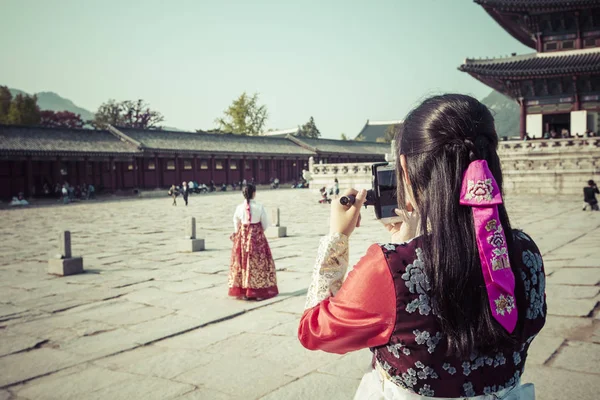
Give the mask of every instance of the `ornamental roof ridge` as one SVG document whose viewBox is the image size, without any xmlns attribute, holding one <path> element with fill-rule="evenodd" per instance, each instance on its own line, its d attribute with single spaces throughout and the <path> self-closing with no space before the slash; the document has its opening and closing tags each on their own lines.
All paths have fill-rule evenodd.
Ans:
<svg viewBox="0 0 600 400">
<path fill-rule="evenodd" d="M 403 120 L 399 120 L 373 121 L 368 120 L 367 123 L 367 125 L 388 125 L 401 124 L 405 121 Z"/>
<path fill-rule="evenodd" d="M 297 132 L 298 131 L 298 127 L 294 127 L 296 128 L 291 128 L 287 129 L 277 130 L 262 132 L 258 135 L 263 136 L 270 136 L 279 135 L 292 134 Z"/>
<path fill-rule="evenodd" d="M 493 57 L 484 59 L 466 58 L 463 64 L 465 65 L 474 64 L 483 65 L 501 63 L 505 63 L 511 61 L 516 61 L 529 59 L 534 58 L 539 54 L 548 54 L 546 53 L 529 53 L 525 54 L 512 56 L 505 56 Z"/>
</svg>

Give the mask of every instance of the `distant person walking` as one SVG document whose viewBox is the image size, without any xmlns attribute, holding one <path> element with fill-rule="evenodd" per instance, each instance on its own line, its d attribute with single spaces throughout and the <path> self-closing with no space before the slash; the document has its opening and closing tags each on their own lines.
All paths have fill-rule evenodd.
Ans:
<svg viewBox="0 0 600 400">
<path fill-rule="evenodd" d="M 174 186 L 176 185 L 172 185 L 168 192 L 168 195 L 172 197 L 173 201 L 172 205 L 175 206 L 177 205 L 176 199 L 177 197 L 177 188 Z"/>
<path fill-rule="evenodd" d="M 255 185 L 247 184 L 242 190 L 245 201 L 237 206 L 233 217 L 234 231 L 231 237 L 233 244 L 228 282 L 229 290 L 228 294 L 233 297 L 259 300 L 271 298 L 278 294 L 275 265 L 264 231 L 268 226 L 268 220 L 266 212 L 263 206 L 254 200 L 256 192 Z"/>
<path fill-rule="evenodd" d="M 596 184 L 593 180 L 588 180 L 588 186 L 583 188 L 584 196 L 584 205 L 583 210 L 585 211 L 589 205 L 592 211 L 599 211 L 598 201 L 596 198 L 596 194 L 599 194 L 600 192 Z"/>
<path fill-rule="evenodd" d="M 181 193 L 182 195 L 186 206 L 188 205 L 188 201 L 189 191 L 186 181 L 182 182 L 182 186 Z"/>
</svg>

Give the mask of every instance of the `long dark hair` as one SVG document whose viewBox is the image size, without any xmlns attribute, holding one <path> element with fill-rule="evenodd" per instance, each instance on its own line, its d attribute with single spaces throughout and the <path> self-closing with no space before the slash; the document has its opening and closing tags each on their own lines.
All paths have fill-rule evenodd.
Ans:
<svg viewBox="0 0 600 400">
<path fill-rule="evenodd" d="M 248 214 L 248 220 L 250 224 L 251 222 L 251 216 L 250 201 L 253 197 L 254 193 L 256 192 L 256 188 L 254 184 L 248 183 L 242 189 L 242 194 L 246 201 L 246 210 Z"/>
<path fill-rule="evenodd" d="M 503 181 L 500 161 L 497 154 L 498 138 L 495 129 L 493 117 L 487 107 L 472 97 L 458 94 L 447 94 L 429 98 L 409 113 L 404 122 L 402 131 L 396 139 L 397 149 L 398 204 L 402 207 L 406 204 L 404 184 L 404 172 L 399 160 L 401 154 L 406 157 L 408 175 L 415 207 L 419 213 L 423 232 L 423 254 L 426 273 L 430 280 L 432 307 L 447 338 L 449 352 L 461 356 L 468 356 L 475 350 L 490 351 L 513 339 L 492 316 L 485 287 L 474 229 L 472 208 L 458 204 L 463 175 L 471 161 L 485 159 L 501 191 Z M 501 223 L 506 234 L 509 255 L 512 255 L 513 242 L 511 226 L 505 207 L 500 204 L 499 211 Z M 511 262 L 514 271 L 515 262 Z"/>
</svg>

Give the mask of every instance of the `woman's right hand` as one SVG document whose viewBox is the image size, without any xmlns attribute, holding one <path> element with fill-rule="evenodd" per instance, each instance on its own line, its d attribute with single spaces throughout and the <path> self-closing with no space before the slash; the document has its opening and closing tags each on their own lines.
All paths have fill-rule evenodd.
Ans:
<svg viewBox="0 0 600 400">
<path fill-rule="evenodd" d="M 417 233 L 417 227 L 419 223 L 419 216 L 415 211 L 409 212 L 403 211 L 399 209 L 395 209 L 395 213 L 404 220 L 397 223 L 385 224 L 386 229 L 391 233 L 391 241 L 394 243 L 404 243 L 416 237 Z"/>
</svg>

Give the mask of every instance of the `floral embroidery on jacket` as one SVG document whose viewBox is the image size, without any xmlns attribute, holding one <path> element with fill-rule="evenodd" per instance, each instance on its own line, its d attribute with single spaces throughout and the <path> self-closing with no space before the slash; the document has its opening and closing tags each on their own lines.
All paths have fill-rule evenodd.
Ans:
<svg viewBox="0 0 600 400">
<path fill-rule="evenodd" d="M 467 383 L 463 384 L 463 388 L 465 396 L 470 397 L 472 397 L 476 395 L 476 394 L 473 388 L 473 384 L 470 382 L 465 382 Z"/>
<path fill-rule="evenodd" d="M 539 317 L 544 317 L 544 312 L 545 298 L 544 294 L 545 290 L 545 276 L 543 270 L 543 262 L 540 255 L 529 250 L 526 250 L 522 256 L 523 263 L 528 267 L 531 279 L 527 279 L 527 274 L 522 272 L 521 276 L 523 280 L 526 289 L 525 294 L 527 300 L 529 300 L 529 306 L 526 311 L 526 318 L 531 319 L 535 319 Z"/>
<path fill-rule="evenodd" d="M 424 265 L 422 257 L 423 251 L 417 247 L 416 252 L 417 258 L 410 264 L 406 267 L 406 272 L 401 276 L 410 293 L 417 294 L 420 296 L 416 299 L 412 300 L 406 307 L 406 311 L 409 313 L 414 313 L 418 308 L 420 315 L 429 315 L 431 311 L 430 297 L 427 293 L 431 288 L 429 279 L 424 270 Z"/>
</svg>

